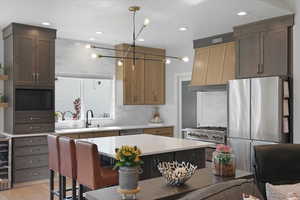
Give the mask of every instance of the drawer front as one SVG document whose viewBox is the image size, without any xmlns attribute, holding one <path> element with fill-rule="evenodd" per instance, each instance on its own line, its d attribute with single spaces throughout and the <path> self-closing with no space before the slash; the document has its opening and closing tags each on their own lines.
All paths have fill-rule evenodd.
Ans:
<svg viewBox="0 0 300 200">
<path fill-rule="evenodd" d="M 47 167 L 48 165 L 48 154 L 42 154 L 44 155 L 28 156 L 20 157 L 16 157 L 14 161 L 14 169 L 23 169 L 30 168 L 43 167 Z"/>
<path fill-rule="evenodd" d="M 47 136 L 39 136 L 35 137 L 31 137 L 19 138 L 14 138 L 13 141 L 13 146 L 16 147 L 30 146 L 37 145 L 46 145 L 47 143 Z"/>
<path fill-rule="evenodd" d="M 168 127 L 164 128 L 152 128 L 144 129 L 144 133 L 147 134 L 159 135 L 172 137 L 173 135 L 173 128 L 171 127 Z"/>
<path fill-rule="evenodd" d="M 52 124 L 16 124 L 15 127 L 15 133 L 18 134 L 36 133 L 43 133 L 50 132 L 54 132 L 54 123 L 50 123 Z"/>
<path fill-rule="evenodd" d="M 23 156 L 32 155 L 47 154 L 48 152 L 48 146 L 46 145 L 42 145 L 44 146 L 40 146 L 24 147 L 14 148 L 14 156 Z"/>
<path fill-rule="evenodd" d="M 42 168 L 36 168 L 20 170 L 16 170 L 14 171 L 13 180 L 14 183 L 20 183 L 29 181 L 33 181 L 38 180 L 45 179 L 49 177 L 49 172 L 48 167 L 44 167 Z"/>
<path fill-rule="evenodd" d="M 100 132 L 86 133 L 81 133 L 79 136 L 79 138 L 91 138 L 104 137 L 119 136 L 119 132 L 117 131 L 102 131 L 104 132 Z"/>
<path fill-rule="evenodd" d="M 15 117 L 16 123 L 52 123 L 55 121 L 54 116 L 54 112 L 52 111 L 16 111 L 16 113 Z"/>
</svg>

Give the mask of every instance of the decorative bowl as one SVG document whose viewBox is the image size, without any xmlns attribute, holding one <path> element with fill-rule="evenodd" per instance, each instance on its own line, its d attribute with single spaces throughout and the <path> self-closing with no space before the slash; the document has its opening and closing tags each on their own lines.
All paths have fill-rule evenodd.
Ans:
<svg viewBox="0 0 300 200">
<path fill-rule="evenodd" d="M 195 166 L 187 162 L 178 163 L 177 161 L 172 161 L 174 162 L 160 162 L 157 167 L 162 175 L 165 179 L 166 183 L 173 186 L 179 186 L 183 184 L 189 179 L 190 179 L 195 172 L 197 168 L 197 166 Z"/>
</svg>

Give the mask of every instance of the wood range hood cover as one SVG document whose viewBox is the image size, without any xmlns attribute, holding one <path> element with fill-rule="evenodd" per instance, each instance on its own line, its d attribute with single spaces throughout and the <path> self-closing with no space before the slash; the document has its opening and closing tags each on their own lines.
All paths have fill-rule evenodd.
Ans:
<svg viewBox="0 0 300 200">
<path fill-rule="evenodd" d="M 228 33 L 219 35 L 194 41 L 194 46 L 195 52 L 193 69 L 192 74 L 192 80 L 189 88 L 193 91 L 222 91 L 226 90 L 228 81 L 235 78 L 235 44 L 233 36 L 233 33 Z"/>
</svg>

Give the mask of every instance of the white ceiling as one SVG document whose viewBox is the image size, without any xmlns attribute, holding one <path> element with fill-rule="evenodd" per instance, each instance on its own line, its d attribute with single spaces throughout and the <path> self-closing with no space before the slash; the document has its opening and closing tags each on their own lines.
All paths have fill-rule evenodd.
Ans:
<svg viewBox="0 0 300 200">
<path fill-rule="evenodd" d="M 140 42 L 139 45 L 153 46 L 167 48 L 179 48 L 185 45 L 192 43 L 192 40 L 232 31 L 233 26 L 276 16 L 284 15 L 289 13 L 289 7 L 280 0 L 0 0 L 0 6 L 1 10 L 0 15 L 0 27 L 2 28 L 12 22 L 16 22 L 37 25 L 44 21 L 51 22 L 51 27 L 58 29 L 58 37 L 72 39 L 87 41 L 92 37 L 96 38 L 96 42 L 108 44 L 115 44 L 123 42 L 131 42 L 132 26 L 131 16 L 127 8 L 132 5 L 138 5 L 142 7 L 141 11 L 137 15 L 137 22 L 140 26 L 146 16 L 151 20 L 150 26 L 146 28 L 141 37 L 145 38 L 145 42 Z M 250 15 L 240 17 L 235 14 L 240 11 L 247 11 Z M 179 33 L 178 28 L 182 26 L 188 26 L 188 31 Z M 103 31 L 102 35 L 95 34 L 96 31 Z"/>
</svg>

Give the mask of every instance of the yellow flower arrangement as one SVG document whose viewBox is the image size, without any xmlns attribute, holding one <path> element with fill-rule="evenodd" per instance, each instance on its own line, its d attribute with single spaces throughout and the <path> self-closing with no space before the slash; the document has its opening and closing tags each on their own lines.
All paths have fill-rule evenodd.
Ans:
<svg viewBox="0 0 300 200">
<path fill-rule="evenodd" d="M 140 159 L 141 153 L 140 149 L 135 146 L 132 146 L 124 145 L 120 148 L 118 148 L 114 151 L 116 151 L 116 155 L 115 158 L 117 162 L 116 163 L 115 168 L 120 167 L 126 166 L 127 167 L 139 166 L 139 165 L 143 164 L 143 161 Z"/>
</svg>

